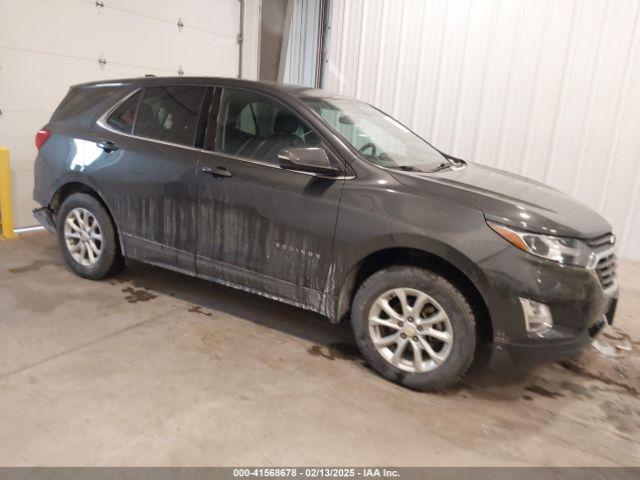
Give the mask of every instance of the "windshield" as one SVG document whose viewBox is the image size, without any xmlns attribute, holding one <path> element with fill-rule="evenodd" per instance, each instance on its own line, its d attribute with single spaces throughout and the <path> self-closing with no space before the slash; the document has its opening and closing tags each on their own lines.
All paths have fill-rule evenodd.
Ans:
<svg viewBox="0 0 640 480">
<path fill-rule="evenodd" d="M 444 156 L 422 139 L 392 118 L 368 104 L 354 100 L 338 98 L 303 98 L 305 103 L 335 129 L 368 160 L 383 167 L 396 168 L 411 170 L 418 166 L 448 163 Z"/>
</svg>

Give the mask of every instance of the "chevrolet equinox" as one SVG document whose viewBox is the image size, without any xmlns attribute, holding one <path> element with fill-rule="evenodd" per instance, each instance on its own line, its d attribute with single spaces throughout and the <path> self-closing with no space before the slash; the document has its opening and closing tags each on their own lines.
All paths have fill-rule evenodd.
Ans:
<svg viewBox="0 0 640 480">
<path fill-rule="evenodd" d="M 490 346 L 490 367 L 576 357 L 613 318 L 617 301 L 615 240 L 604 218 L 555 189 L 513 174 L 458 159 L 438 150 L 393 118 L 366 103 L 310 89 L 229 78 L 141 78 L 83 84 L 72 87 L 46 126 L 36 134 L 35 199 L 41 207 L 33 211 L 37 219 L 57 236 L 63 257 L 74 272 L 88 279 L 101 279 L 118 271 L 129 258 L 196 276 L 318 312 L 334 323 L 349 317 L 362 357 L 385 378 L 417 390 L 437 390 L 460 380 L 484 344 Z"/>
</svg>

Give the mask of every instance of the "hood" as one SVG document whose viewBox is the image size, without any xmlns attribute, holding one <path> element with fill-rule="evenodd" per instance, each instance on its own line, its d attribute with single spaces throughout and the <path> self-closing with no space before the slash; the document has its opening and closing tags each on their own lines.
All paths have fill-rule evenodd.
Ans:
<svg viewBox="0 0 640 480">
<path fill-rule="evenodd" d="M 465 167 L 454 170 L 445 170 L 435 173 L 427 173 L 428 167 L 421 171 L 409 171 L 391 170 L 392 175 L 403 184 L 452 203 L 464 204 L 482 211 L 487 219 L 532 232 L 579 238 L 591 238 L 611 232 L 611 226 L 602 216 L 563 193 L 542 183 L 511 173 L 479 164 L 468 163 Z"/>
</svg>

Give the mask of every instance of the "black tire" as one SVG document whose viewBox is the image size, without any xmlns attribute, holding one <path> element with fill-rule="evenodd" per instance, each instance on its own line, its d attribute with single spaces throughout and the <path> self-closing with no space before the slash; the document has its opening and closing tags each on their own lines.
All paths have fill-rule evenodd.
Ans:
<svg viewBox="0 0 640 480">
<path fill-rule="evenodd" d="M 451 283 L 440 275 L 425 269 L 407 266 L 398 266 L 378 271 L 365 280 L 358 290 L 353 301 L 351 312 L 351 320 L 357 345 L 368 364 L 383 377 L 411 389 L 422 391 L 436 391 L 457 383 L 468 370 L 474 358 L 476 340 L 475 315 L 463 294 Z M 374 345 L 369 329 L 369 313 L 375 301 L 386 292 L 395 288 L 408 288 L 418 290 L 427 294 L 441 306 L 448 316 L 453 336 L 449 353 L 445 361 L 432 370 L 424 372 L 409 372 L 399 368 L 383 357 Z"/>
<path fill-rule="evenodd" d="M 56 221 L 58 242 L 64 259 L 69 267 L 78 275 L 84 278 L 95 280 L 99 280 L 114 274 L 121 270 L 124 265 L 124 259 L 121 254 L 117 237 L 116 229 L 110 216 L 100 202 L 93 196 L 83 193 L 75 193 L 66 198 L 60 207 Z M 72 256 L 65 239 L 65 221 L 69 213 L 76 208 L 86 209 L 98 222 L 102 239 L 100 243 L 101 251 L 95 263 L 90 265 L 84 265 L 80 263 Z"/>
</svg>

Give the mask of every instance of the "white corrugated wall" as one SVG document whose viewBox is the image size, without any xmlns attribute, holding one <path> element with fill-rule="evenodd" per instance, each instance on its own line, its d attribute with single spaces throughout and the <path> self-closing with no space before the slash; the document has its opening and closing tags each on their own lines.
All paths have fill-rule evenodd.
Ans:
<svg viewBox="0 0 640 480">
<path fill-rule="evenodd" d="M 314 87 L 316 83 L 316 72 L 318 41 L 320 18 L 320 0 L 293 0 L 293 10 L 283 78 L 284 83 Z"/>
<path fill-rule="evenodd" d="M 398 118 L 440 148 L 456 156 L 515 172 L 549 183 L 599 211 L 613 224 L 623 256 L 640 261 L 640 0 L 333 0 L 325 89 L 367 100 Z"/>
<path fill-rule="evenodd" d="M 258 80 L 260 41 L 260 30 L 261 18 L 262 0 L 244 0 L 243 11 L 244 9 L 243 23 L 242 68 L 242 78 L 253 80 Z"/>
</svg>

